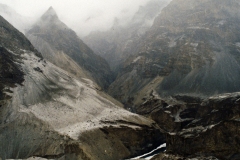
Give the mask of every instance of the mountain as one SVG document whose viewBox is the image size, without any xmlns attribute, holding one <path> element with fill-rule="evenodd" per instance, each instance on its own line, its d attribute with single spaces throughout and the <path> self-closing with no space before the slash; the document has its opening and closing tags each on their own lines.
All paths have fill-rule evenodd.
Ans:
<svg viewBox="0 0 240 160">
<path fill-rule="evenodd" d="M 23 34 L 18 31 L 4 19 L 0 15 L 0 119 L 0 159 L 25 159 L 31 157 L 41 157 L 47 159 L 56 159 L 103 160 L 111 160 L 127 158 L 147 152 L 164 141 L 164 137 L 155 123 L 147 118 L 131 113 L 123 109 L 118 102 L 102 92 L 97 90 L 92 81 L 86 78 L 76 79 L 67 72 L 44 59 L 41 55 L 32 45 Z"/>
<path fill-rule="evenodd" d="M 34 19 L 30 17 L 25 17 L 17 13 L 15 10 L 4 4 L 0 4 L 0 15 L 3 17 L 15 27 L 20 31 L 23 33 L 25 33 L 34 22 Z"/>
<path fill-rule="evenodd" d="M 104 89 L 109 85 L 112 80 L 112 74 L 110 70 L 109 66 L 105 60 L 99 56 L 98 56 L 78 37 L 74 31 L 67 27 L 64 23 L 60 21 L 54 9 L 51 6 L 34 25 L 30 29 L 26 34 L 27 37 L 31 42 L 42 54 L 44 58 L 48 60 L 54 64 L 80 78 L 82 75 L 86 75 L 92 79 Z"/>
<path fill-rule="evenodd" d="M 165 131 L 166 137 L 166 151 L 155 156 L 150 160 L 218 160 L 235 160 L 240 159 L 240 146 L 239 142 L 240 136 L 239 132 L 240 122 L 240 108 L 239 110 L 240 102 L 240 92 L 235 93 L 230 93 L 214 96 L 204 99 L 198 97 L 188 96 L 182 96 L 178 95 L 171 98 L 165 99 L 159 97 L 154 94 L 138 107 L 137 108 L 137 113 L 150 117 L 157 122 L 160 128 Z"/>
<path fill-rule="evenodd" d="M 109 88 L 109 94 L 130 106 L 133 104 L 141 104 L 148 95 L 154 91 L 163 96 L 167 96 L 177 94 L 186 94 L 200 96 L 209 96 L 222 93 L 235 92 L 240 90 L 239 77 L 240 79 L 240 50 L 239 46 L 240 42 L 240 12 L 239 8 L 240 4 L 238 0 L 206 0 L 202 1 L 196 0 L 173 0 L 168 6 L 163 9 L 161 13 L 154 21 L 153 25 L 145 35 L 143 39 L 136 41 L 134 46 L 138 49 L 133 56 L 129 58 L 122 64 L 123 68 L 119 72 L 117 78 Z"/>
<path fill-rule="evenodd" d="M 109 30 L 104 32 L 96 31 L 91 33 L 83 39 L 85 43 L 93 49 L 95 53 L 101 56 L 106 59 L 110 66 L 114 70 L 118 70 L 120 64 L 125 61 L 129 54 L 134 53 L 134 48 L 132 47 L 132 43 L 137 40 L 142 38 L 146 31 L 150 28 L 153 23 L 155 17 L 160 13 L 162 8 L 166 6 L 169 0 L 151 0 L 144 6 L 139 7 L 139 9 L 132 18 L 127 24 L 123 24 L 123 20 L 116 18 L 113 25 Z"/>
</svg>

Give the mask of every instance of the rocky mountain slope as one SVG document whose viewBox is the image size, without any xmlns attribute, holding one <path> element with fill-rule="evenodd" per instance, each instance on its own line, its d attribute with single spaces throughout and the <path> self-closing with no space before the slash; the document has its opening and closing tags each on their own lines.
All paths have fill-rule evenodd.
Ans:
<svg viewBox="0 0 240 160">
<path fill-rule="evenodd" d="M 51 6 L 38 21 L 32 27 L 26 34 L 27 37 L 36 48 L 42 53 L 43 57 L 59 67 L 71 73 L 77 77 L 81 77 L 82 75 L 86 75 L 92 79 L 104 89 L 109 85 L 112 80 L 112 75 L 109 66 L 105 60 L 99 56 L 95 55 L 91 49 L 78 37 L 74 31 L 67 27 L 64 23 L 59 20 L 57 14 Z"/>
<path fill-rule="evenodd" d="M 119 107 L 117 102 L 113 100 L 102 92 L 96 90 L 92 81 L 83 77 L 80 79 L 76 79 L 67 72 L 59 68 L 43 58 L 34 48 L 24 35 L 17 30 L 0 16 L 0 119 L 0 159 L 25 159 L 29 157 L 40 157 L 48 159 L 73 159 L 86 160 L 113 160 L 131 157 L 148 151 L 163 142 L 164 138 L 159 129 L 154 122 L 148 119 L 129 112 Z"/>
<path fill-rule="evenodd" d="M 153 95 L 137 108 L 137 113 L 150 117 L 157 122 L 160 127 L 165 131 L 167 139 L 166 142 L 166 152 L 156 156 L 151 160 L 192 160 L 196 159 L 201 160 L 235 160 L 240 159 L 240 147 L 239 143 L 240 137 L 239 133 L 240 121 L 240 110 L 239 108 L 240 92 L 214 96 L 203 100 L 198 97 L 184 96 L 176 96 L 169 99 L 163 99 L 156 95 Z"/>
<path fill-rule="evenodd" d="M 235 92 L 240 90 L 240 85 L 239 81 L 240 75 L 240 67 L 239 63 L 240 49 L 240 30 L 239 26 L 240 22 L 240 0 L 206 0 L 202 1 L 198 0 L 173 0 L 168 6 L 164 8 L 159 16 L 155 20 L 153 25 L 149 31 L 145 34 L 144 38 L 137 41 L 131 46 L 137 50 L 135 54 L 124 62 L 123 66 L 116 79 L 109 88 L 109 93 L 122 102 L 130 105 L 134 104 L 137 105 L 141 103 L 145 97 L 149 95 L 153 90 L 164 96 L 176 94 L 193 94 L 201 96 L 209 96 L 221 93 Z"/>
<path fill-rule="evenodd" d="M 127 24 L 123 24 L 123 20 L 116 18 L 114 23 L 111 29 L 107 31 L 103 32 L 99 31 L 93 32 L 89 35 L 84 38 L 84 42 L 93 49 L 95 53 L 105 58 L 110 65 L 113 70 L 118 70 L 119 66 L 129 55 L 135 51 L 131 46 L 134 41 L 139 40 L 152 25 L 155 17 L 160 13 L 162 8 L 170 1 L 168 0 L 150 0 L 145 6 L 141 6 L 138 11 L 133 17 Z"/>
<path fill-rule="evenodd" d="M 0 2 L 0 15 L 3 17 L 15 27 L 16 27 L 20 32 L 25 33 L 34 22 L 34 19 L 30 17 L 25 17 L 17 13 L 15 10 L 4 4 L 1 4 Z"/>
</svg>

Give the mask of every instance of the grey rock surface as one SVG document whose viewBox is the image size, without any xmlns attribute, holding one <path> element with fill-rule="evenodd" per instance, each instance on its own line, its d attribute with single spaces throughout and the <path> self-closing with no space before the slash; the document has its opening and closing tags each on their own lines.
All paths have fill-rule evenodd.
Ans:
<svg viewBox="0 0 240 160">
<path fill-rule="evenodd" d="M 200 96 L 209 96 L 223 93 L 236 92 L 240 90 L 239 80 L 240 76 L 239 45 L 240 38 L 239 26 L 240 20 L 239 1 L 231 0 L 227 1 L 207 0 L 202 1 L 196 0 L 183 1 L 181 0 L 174 0 L 164 8 L 155 20 L 152 26 L 142 39 L 134 42 L 131 47 L 136 49 L 135 53 L 122 64 L 122 68 L 119 72 L 116 79 L 109 87 L 108 93 L 128 106 L 138 105 L 144 101 L 143 99 L 149 95 L 154 90 L 162 96 L 178 94 L 186 94 Z"/>
<path fill-rule="evenodd" d="M 149 151 L 160 143 L 165 139 L 154 122 L 146 118 L 129 112 L 120 107 L 118 102 L 109 96 L 98 90 L 92 81 L 84 77 L 76 79 L 75 77 L 46 60 L 34 48 L 24 35 L 11 26 L 11 25 L 0 16 L 0 74 L 0 159 L 26 159 L 34 156 L 47 159 L 86 160 L 99 160 L 103 159 L 110 160 L 127 158 L 133 156 Z"/>
<path fill-rule="evenodd" d="M 36 49 L 41 52 L 44 58 L 59 67 L 69 72 L 78 77 L 86 76 L 94 81 L 101 87 L 105 90 L 112 81 L 112 74 L 110 68 L 108 64 L 104 59 L 97 55 L 77 36 L 75 32 L 68 27 L 62 22 L 59 19 L 54 9 L 51 6 L 27 32 L 26 35 Z"/>
</svg>

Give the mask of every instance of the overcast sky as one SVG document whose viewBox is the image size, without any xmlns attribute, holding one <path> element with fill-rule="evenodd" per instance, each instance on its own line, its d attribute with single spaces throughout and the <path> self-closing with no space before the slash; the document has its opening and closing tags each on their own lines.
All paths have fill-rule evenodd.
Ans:
<svg viewBox="0 0 240 160">
<path fill-rule="evenodd" d="M 0 0 L 0 3 L 5 4 L 11 7 L 16 10 L 20 14 L 25 16 L 34 17 L 40 17 L 51 5 L 55 9 L 60 19 L 65 23 L 71 28 L 78 32 L 82 37 L 90 32 L 97 29 L 101 30 L 105 30 L 111 27 L 114 19 L 116 17 L 122 18 L 127 20 L 137 11 L 140 5 L 146 4 L 149 0 Z"/>
</svg>

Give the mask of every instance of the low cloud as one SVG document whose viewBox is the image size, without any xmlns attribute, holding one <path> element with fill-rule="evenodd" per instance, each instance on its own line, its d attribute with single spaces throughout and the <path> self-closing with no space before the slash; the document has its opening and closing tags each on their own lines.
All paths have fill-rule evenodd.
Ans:
<svg viewBox="0 0 240 160">
<path fill-rule="evenodd" d="M 11 7 L 16 10 L 19 14 L 30 17 L 39 18 L 51 5 L 55 9 L 60 19 L 65 23 L 71 28 L 75 30 L 81 37 L 87 35 L 92 31 L 101 30 L 105 30 L 109 29 L 112 25 L 115 17 L 128 21 L 138 9 L 140 5 L 146 4 L 149 0 L 43 0 L 39 1 L 33 0 L 0 0 L 0 3 L 5 4 Z"/>
</svg>

